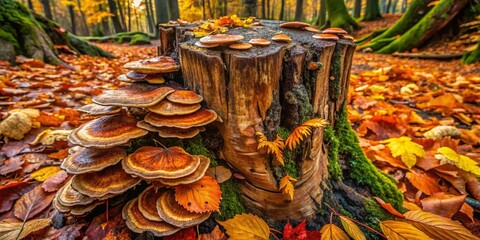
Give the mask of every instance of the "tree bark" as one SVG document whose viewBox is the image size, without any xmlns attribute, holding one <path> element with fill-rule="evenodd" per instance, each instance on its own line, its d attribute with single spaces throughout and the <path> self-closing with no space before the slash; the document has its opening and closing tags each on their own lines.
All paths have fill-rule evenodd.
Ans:
<svg viewBox="0 0 480 240">
<path fill-rule="evenodd" d="M 73 5 L 69 5 L 67 6 L 69 13 L 70 17 L 71 29 L 72 33 L 75 34 L 76 34 L 76 29 L 75 16 L 74 7 Z"/>
<path fill-rule="evenodd" d="M 362 0 L 355 0 L 354 4 L 353 17 L 355 18 L 359 18 L 361 16 Z"/>
<path fill-rule="evenodd" d="M 122 28 L 123 29 L 125 30 L 126 28 L 126 23 L 124 15 L 125 16 L 123 9 L 122 2 L 121 0 L 116 0 L 116 4 L 118 7 L 118 11 L 119 15 Z"/>
<path fill-rule="evenodd" d="M 168 13 L 167 8 L 168 10 L 168 4 L 167 0 L 154 0 L 156 11 L 156 25 L 157 27 L 160 23 L 164 23 L 168 22 L 169 18 L 168 17 Z"/>
<path fill-rule="evenodd" d="M 366 5 L 365 11 L 363 19 L 365 21 L 372 21 L 381 18 L 379 3 L 379 0 L 367 0 Z M 389 7 L 387 3 L 387 13 L 388 11 L 388 7 Z"/>
<path fill-rule="evenodd" d="M 149 3 L 149 1 L 145 1 L 146 11 L 146 21 L 148 28 L 149 32 L 151 33 L 155 31 L 154 27 L 154 23 L 150 14 L 151 11 L 150 11 L 152 7 Z"/>
<path fill-rule="evenodd" d="M 285 20 L 284 11 L 285 13 L 285 0 L 281 0 L 281 5 L 280 9 L 279 20 Z"/>
<path fill-rule="evenodd" d="M 35 12 L 33 5 L 33 4 L 32 0 L 27 0 L 28 4 L 28 8 L 33 12 Z"/>
<path fill-rule="evenodd" d="M 45 16 L 47 18 L 51 20 L 53 20 L 50 4 L 49 0 L 40 0 L 41 4 L 42 4 Z"/>
<path fill-rule="evenodd" d="M 360 27 L 356 21 L 350 16 L 348 12 L 345 4 L 343 0 L 326 0 L 326 5 L 328 16 L 328 21 L 332 27 L 339 27 L 344 29 L 350 32 L 356 29 L 360 28 Z"/>
<path fill-rule="evenodd" d="M 244 3 L 245 15 L 246 17 L 250 16 L 254 16 L 256 15 L 256 11 L 257 1 L 255 0 L 244 0 L 243 3 Z"/>
<path fill-rule="evenodd" d="M 326 23 L 327 19 L 327 11 L 326 0 L 320 0 L 320 3 L 319 16 L 317 25 L 320 26 L 324 26 Z"/>
<path fill-rule="evenodd" d="M 295 21 L 300 21 L 302 20 L 303 12 L 303 0 L 296 0 L 295 17 Z"/>
<path fill-rule="evenodd" d="M 169 20 L 176 20 L 180 18 L 178 2 L 178 0 L 168 0 L 168 4 Z"/>
<path fill-rule="evenodd" d="M 270 21 L 263 21 L 264 27 L 248 29 L 238 28 L 229 30 L 229 34 L 241 34 L 248 39 L 261 37 L 269 39 L 280 29 L 294 39 L 292 43 L 281 44 L 273 43 L 266 47 L 256 48 L 246 51 L 237 51 L 224 47 L 212 49 L 203 49 L 192 47 L 197 39 L 189 40 L 178 45 L 184 83 L 191 89 L 202 95 L 208 107 L 216 111 L 223 121 L 217 125 L 223 143 L 220 154 L 235 170 L 247 179 L 239 183 L 242 199 L 247 208 L 270 222 L 289 220 L 299 221 L 306 218 L 311 219 L 318 213 L 326 209 L 322 202 L 328 202 L 338 206 L 334 199 L 332 189 L 344 191 L 343 199 L 357 198 L 356 203 L 362 202 L 353 189 L 338 181 L 334 181 L 336 173 L 330 174 L 329 158 L 329 145 L 324 142 L 324 129 L 318 129 L 287 157 L 285 168 L 277 166 L 265 152 L 257 150 L 258 143 L 255 139 L 255 132 L 262 131 L 270 140 L 276 136 L 292 130 L 306 120 L 315 117 L 321 117 L 331 122 L 333 127 L 343 125 L 338 131 L 349 131 L 351 136 L 356 139 L 343 111 L 348 90 L 349 74 L 355 46 L 352 41 L 342 39 L 336 42 L 314 40 L 308 32 L 300 30 L 278 28 L 278 22 Z M 401 203 L 401 195 L 393 184 L 365 159 L 364 164 L 369 164 L 371 170 L 382 185 L 390 190 L 397 206 Z M 279 190 L 279 179 L 287 173 L 297 179 L 293 201 Z M 316 62 L 322 66 L 317 70 L 309 70 L 305 67 L 311 62 Z M 354 210 L 347 206 L 349 210 L 363 212 L 360 208 Z"/>
<path fill-rule="evenodd" d="M 80 12 L 81 17 L 82 21 L 82 25 L 83 24 L 86 31 L 86 35 L 88 36 L 90 35 L 90 31 L 87 23 L 85 13 L 82 9 L 81 1 L 80 0 L 76 0 L 77 5 Z"/>
<path fill-rule="evenodd" d="M 111 14 L 112 14 L 111 19 L 113 23 L 114 28 L 116 33 L 123 32 L 119 19 L 117 11 L 117 7 L 115 1 L 113 0 L 108 0 L 109 9 Z"/>
</svg>

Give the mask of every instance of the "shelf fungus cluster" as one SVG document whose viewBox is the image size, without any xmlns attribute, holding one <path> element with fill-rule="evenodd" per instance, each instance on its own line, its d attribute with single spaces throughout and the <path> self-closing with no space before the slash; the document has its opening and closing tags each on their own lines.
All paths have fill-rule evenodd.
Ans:
<svg viewBox="0 0 480 240">
<path fill-rule="evenodd" d="M 196 184 L 204 178 L 211 178 L 219 192 L 213 204 L 218 206 L 221 196 L 220 187 L 214 179 L 205 175 L 211 160 L 203 155 L 191 155 L 179 146 L 163 147 L 143 146 L 128 155 L 126 148 L 130 146 L 131 140 L 145 136 L 151 132 L 158 133 L 159 138 L 177 138 L 184 139 L 191 138 L 205 130 L 204 126 L 218 119 L 217 113 L 201 107 L 203 97 L 190 90 L 178 89 L 177 85 L 169 85 L 164 81 L 165 74 L 178 71 L 179 67 L 171 57 L 162 56 L 153 59 L 130 62 L 123 66 L 130 71 L 121 77 L 132 81 L 125 86 L 115 90 L 109 90 L 92 99 L 94 103 L 81 107 L 79 111 L 98 117 L 73 130 L 68 137 L 69 142 L 74 145 L 60 167 L 74 176 L 57 193 L 54 200 L 54 205 L 59 211 L 76 215 L 82 215 L 88 213 L 108 199 L 124 193 L 144 181 L 156 185 L 147 187 L 139 197 L 128 202 L 123 209 L 123 215 L 128 227 L 135 232 L 151 231 L 156 236 L 164 236 L 172 234 L 181 229 L 199 224 L 208 218 L 211 212 L 219 208 L 206 208 L 205 211 L 192 210 L 184 207 L 176 198 L 176 188 L 189 189 L 189 184 Z M 142 109 L 143 114 L 133 114 L 135 109 Z"/>
</svg>

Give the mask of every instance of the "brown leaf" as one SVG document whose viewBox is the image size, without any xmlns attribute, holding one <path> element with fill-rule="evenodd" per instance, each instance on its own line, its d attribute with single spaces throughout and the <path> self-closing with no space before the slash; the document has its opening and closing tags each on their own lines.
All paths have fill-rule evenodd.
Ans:
<svg viewBox="0 0 480 240">
<path fill-rule="evenodd" d="M 426 240 L 431 238 L 417 228 L 408 223 L 390 220 L 387 220 L 380 223 L 380 227 L 382 231 L 387 237 L 388 239 L 397 240 Z"/>
<path fill-rule="evenodd" d="M 340 228 L 333 224 L 325 224 L 320 230 L 321 236 L 321 240 L 348 240 L 349 238 L 347 234 Z"/>
<path fill-rule="evenodd" d="M 14 215 L 21 220 L 33 218 L 37 214 L 41 212 L 50 205 L 55 193 L 49 193 L 45 192 L 41 186 L 38 186 L 24 195 L 15 203 L 14 208 Z"/>
<path fill-rule="evenodd" d="M 68 173 L 63 170 L 61 170 L 51 177 L 45 180 L 42 184 L 42 188 L 47 192 L 52 192 L 57 190 L 63 186 L 63 184 L 68 177 Z"/>
<path fill-rule="evenodd" d="M 417 168 L 412 168 L 410 172 L 407 172 L 406 177 L 410 182 L 411 184 L 424 193 L 428 195 L 432 195 L 434 193 L 443 191 L 438 184 L 438 183 L 440 179 L 436 176 L 430 173 L 426 172 L 423 171 Z"/>
<path fill-rule="evenodd" d="M 457 196 L 453 195 L 446 194 L 442 192 L 438 192 L 440 193 L 435 193 L 431 196 L 421 200 L 422 206 L 424 211 L 432 213 L 448 218 L 450 218 L 461 209 L 462 205 L 465 203 L 466 195 Z"/>
<path fill-rule="evenodd" d="M 228 180 L 232 177 L 232 173 L 231 170 L 223 166 L 219 165 L 220 166 L 211 167 L 209 168 L 205 174 L 205 175 L 212 176 L 219 184 L 224 182 Z"/>
<path fill-rule="evenodd" d="M 22 156 L 17 156 L 9 159 L 5 160 L 3 164 L 0 168 L 0 175 L 5 175 L 19 170 L 22 169 L 22 164 L 23 166 L 24 162 L 21 157 Z"/>
<path fill-rule="evenodd" d="M 390 203 L 386 203 L 385 201 L 380 198 L 376 197 L 373 197 L 380 205 L 383 208 L 393 215 L 401 218 L 405 218 L 405 216 L 401 213 L 396 210 Z"/>
<path fill-rule="evenodd" d="M 257 216 L 252 214 L 241 214 L 233 216 L 235 217 L 219 223 L 225 228 L 227 233 L 230 237 L 231 240 L 256 239 L 260 240 L 261 239 L 268 240 L 270 233 L 270 229 L 264 220 Z"/>
<path fill-rule="evenodd" d="M 0 222 L 0 239 L 6 239 L 4 240 L 15 239 L 23 239 L 31 233 L 42 229 L 50 225 L 51 221 L 48 217 L 43 219 L 36 219 L 29 221 L 25 222 L 25 224 L 22 229 L 23 222 L 18 222 L 3 220 L 5 221 Z"/>
<path fill-rule="evenodd" d="M 224 233 L 220 230 L 219 226 L 218 225 L 211 231 L 213 232 L 202 234 L 199 235 L 198 240 L 226 240 L 227 238 Z"/>
<path fill-rule="evenodd" d="M 19 181 L 15 181 L 7 184 L 3 186 L 0 186 L 0 213 L 3 212 L 10 210 L 13 205 L 13 202 L 29 191 L 35 187 L 36 186 L 28 182 Z"/>
<path fill-rule="evenodd" d="M 74 224 L 72 225 L 67 225 L 55 231 L 49 238 L 49 240 L 59 239 L 62 240 L 73 239 L 77 239 L 82 236 L 82 233 L 80 231 L 84 224 Z"/>
</svg>

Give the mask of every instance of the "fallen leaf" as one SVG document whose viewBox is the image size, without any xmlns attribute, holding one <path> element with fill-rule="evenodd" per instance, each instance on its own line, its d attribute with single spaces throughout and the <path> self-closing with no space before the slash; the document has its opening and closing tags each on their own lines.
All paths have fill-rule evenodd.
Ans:
<svg viewBox="0 0 480 240">
<path fill-rule="evenodd" d="M 206 173 L 205 174 L 205 175 L 210 176 L 212 176 L 219 184 L 224 182 L 228 180 L 232 177 L 232 173 L 231 170 L 223 166 L 220 165 L 218 166 L 208 168 Z"/>
<path fill-rule="evenodd" d="M 84 224 L 74 224 L 72 225 L 67 225 L 57 230 L 51 235 L 49 239 L 52 240 L 57 239 L 62 240 L 77 239 L 82 236 L 82 233 L 80 231 L 82 227 L 83 229 Z"/>
<path fill-rule="evenodd" d="M 38 134 L 36 138 L 31 144 L 35 145 L 41 143 L 39 144 L 46 145 L 51 145 L 55 143 L 57 141 L 67 141 L 67 137 L 71 132 L 73 130 L 56 130 L 49 129 L 45 130 L 39 134 Z"/>
<path fill-rule="evenodd" d="M 420 211 L 422 210 L 419 206 L 414 203 L 406 201 L 403 201 L 403 207 L 411 211 Z"/>
<path fill-rule="evenodd" d="M 31 233 L 42 229 L 50 225 L 51 221 L 49 218 L 37 219 L 25 222 L 22 230 L 22 222 L 14 222 L 5 220 L 0 222 L 0 239 L 7 239 L 5 240 L 14 239 L 23 239 Z"/>
<path fill-rule="evenodd" d="M 224 233 L 223 233 L 219 227 L 219 225 L 218 225 L 211 231 L 213 232 L 203 234 L 199 234 L 198 240 L 227 240 L 227 238 Z"/>
<path fill-rule="evenodd" d="M 35 187 L 35 185 L 28 182 L 19 181 L 15 181 L 7 184 L 3 186 L 0 186 L 0 213 L 3 212 L 10 210 L 13 205 L 13 202 L 29 191 Z"/>
<path fill-rule="evenodd" d="M 33 217 L 51 205 L 51 201 L 53 200 L 55 193 L 46 193 L 41 186 L 36 186 L 34 189 L 28 192 L 19 199 L 16 202 L 14 206 L 14 215 L 21 220 L 27 219 L 27 220 Z"/>
<path fill-rule="evenodd" d="M 405 215 L 408 223 L 410 223 L 417 228 L 425 233 L 432 238 L 436 239 L 455 240 L 479 240 L 479 238 L 474 235 L 464 227 L 460 223 L 431 213 L 420 211 L 409 211 L 403 215 Z"/>
<path fill-rule="evenodd" d="M 287 174 L 287 175 L 283 177 L 280 181 L 280 185 L 279 187 L 283 194 L 284 194 L 288 195 L 291 201 L 293 201 L 295 188 L 294 183 L 294 182 L 298 181 L 296 179 L 291 177 Z"/>
<path fill-rule="evenodd" d="M 430 237 L 420 230 L 408 223 L 390 220 L 387 220 L 380 223 L 380 227 L 382 231 L 388 239 L 397 240 L 424 240 L 431 239 Z"/>
<path fill-rule="evenodd" d="M 320 229 L 321 237 L 320 239 L 323 240 L 349 240 L 349 238 L 347 234 L 341 229 L 335 225 L 333 224 L 326 224 Z"/>
<path fill-rule="evenodd" d="M 245 214 L 236 215 L 231 219 L 221 222 L 219 220 L 219 224 L 226 229 L 226 233 L 230 236 L 229 240 L 238 240 L 261 239 L 268 240 L 270 233 L 270 229 L 264 220 L 255 215 L 251 214 L 247 214 L 243 213 Z"/>
<path fill-rule="evenodd" d="M 54 175 L 61 170 L 58 166 L 48 166 L 35 171 L 29 176 L 37 181 L 38 181 L 42 182 Z"/>
<path fill-rule="evenodd" d="M 359 228 L 353 221 L 348 218 L 344 216 L 341 216 L 339 217 L 342 225 L 345 230 L 350 237 L 355 240 L 366 240 L 366 238 L 362 231 Z"/>
<path fill-rule="evenodd" d="M 4 120 L 0 123 L 0 135 L 17 140 L 19 140 L 23 139 L 24 135 L 30 131 L 32 127 L 33 123 L 31 118 L 26 114 L 21 112 L 15 112 L 10 115 Z"/>
<path fill-rule="evenodd" d="M 460 130 L 455 127 L 451 126 L 437 126 L 424 133 L 425 138 L 430 139 L 441 139 L 448 136 L 458 138 L 462 135 L 462 131 L 461 133 Z"/>
<path fill-rule="evenodd" d="M 433 213 L 443 217 L 450 218 L 458 212 L 461 208 L 464 203 L 465 203 L 466 195 L 454 196 L 456 195 L 445 194 L 444 192 L 440 192 L 432 195 L 432 196 L 425 198 L 421 200 L 423 211 Z"/>
<path fill-rule="evenodd" d="M 431 195 L 437 192 L 442 192 L 443 190 L 439 185 L 440 178 L 428 172 L 423 171 L 417 168 L 412 168 L 410 172 L 407 172 L 405 176 L 413 186 L 424 193 L 428 195 Z"/>
<path fill-rule="evenodd" d="M 68 173 L 63 170 L 61 170 L 45 180 L 42 184 L 42 188 L 47 192 L 53 192 L 59 189 L 63 186 L 63 184 L 68 177 Z"/>
<path fill-rule="evenodd" d="M 2 166 L 0 166 L 0 175 L 5 175 L 19 170 L 22 169 L 22 166 L 25 162 L 22 158 L 21 156 L 17 156 L 8 159 L 4 161 Z"/>
<path fill-rule="evenodd" d="M 402 161 L 405 163 L 408 168 L 412 168 L 416 163 L 418 157 L 425 157 L 426 153 L 421 145 L 411 141 L 411 138 L 402 136 L 398 138 L 391 138 L 383 142 L 389 143 L 387 145 L 390 149 L 393 157 L 397 157 L 400 156 Z"/>
<path fill-rule="evenodd" d="M 196 233 L 193 227 L 189 227 L 189 228 L 184 229 L 175 233 L 173 235 L 167 236 L 165 236 L 161 239 L 166 240 L 197 240 Z"/>
<path fill-rule="evenodd" d="M 284 228 L 283 235 L 283 239 L 286 240 L 302 240 L 307 239 L 306 221 L 304 220 L 294 228 L 292 226 L 288 220 L 287 223 Z"/>
<path fill-rule="evenodd" d="M 177 202 L 189 211 L 197 213 L 201 213 L 215 211 L 219 211 L 219 205 L 221 197 L 221 193 L 220 186 L 211 176 L 205 176 L 194 183 L 175 186 L 175 198 Z"/>
<path fill-rule="evenodd" d="M 440 158 L 441 164 L 449 163 L 456 166 L 465 171 L 469 172 L 478 176 L 480 176 L 480 167 L 479 167 L 477 162 L 466 156 L 459 154 L 454 150 L 448 147 L 442 147 L 437 150 L 440 155 L 444 157 Z"/>
<path fill-rule="evenodd" d="M 393 215 L 398 217 L 401 218 L 405 218 L 405 216 L 401 213 L 396 210 L 390 203 L 386 203 L 383 199 L 377 197 L 373 197 L 379 204 L 383 208 Z"/>
</svg>

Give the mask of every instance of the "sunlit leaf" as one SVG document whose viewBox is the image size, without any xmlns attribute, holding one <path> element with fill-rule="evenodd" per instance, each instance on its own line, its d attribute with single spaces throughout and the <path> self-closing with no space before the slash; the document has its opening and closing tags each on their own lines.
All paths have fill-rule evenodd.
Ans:
<svg viewBox="0 0 480 240">
<path fill-rule="evenodd" d="M 402 136 L 398 138 L 391 138 L 385 141 L 390 149 L 393 157 L 397 157 L 400 156 L 402 161 L 405 163 L 408 168 L 413 167 L 416 163 L 418 157 L 425 157 L 426 153 L 421 145 L 411 141 L 411 138 Z"/>
<path fill-rule="evenodd" d="M 248 240 L 252 239 L 261 240 L 269 240 L 270 231 L 269 227 L 264 220 L 255 215 L 251 214 L 241 214 L 237 216 L 236 214 L 234 218 L 218 223 L 226 229 L 226 233 L 230 236 L 229 240 Z"/>
<path fill-rule="evenodd" d="M 397 240 L 427 240 L 431 238 L 423 232 L 408 223 L 390 220 L 387 220 L 380 223 L 380 227 L 382 231 L 388 239 Z"/>
<path fill-rule="evenodd" d="M 298 181 L 296 179 L 291 177 L 287 174 L 287 175 L 283 177 L 280 181 L 280 188 L 284 194 L 288 195 L 291 201 L 293 201 L 295 188 L 294 183 L 294 182 Z"/>
<path fill-rule="evenodd" d="M 274 141 L 268 141 L 268 140 L 264 134 L 260 132 L 256 132 L 255 134 L 257 137 L 258 144 L 257 149 L 262 149 L 262 148 L 267 150 L 267 153 L 273 155 L 275 160 L 280 164 L 283 166 L 284 165 L 283 150 L 285 146 L 282 138 L 278 135 Z"/>
<path fill-rule="evenodd" d="M 440 155 L 441 153 L 442 158 L 440 158 L 441 164 L 449 163 L 456 166 L 461 169 L 468 172 L 472 173 L 478 176 L 480 176 L 480 168 L 478 165 L 478 163 L 467 156 L 459 154 L 454 150 L 448 147 L 442 147 L 437 150 Z"/>
<path fill-rule="evenodd" d="M 219 205 L 221 197 L 221 193 L 220 186 L 211 176 L 205 176 L 197 181 L 193 183 L 189 184 L 179 185 L 175 187 L 175 197 L 176 201 L 189 211 L 193 212 L 200 213 L 215 211 L 219 211 Z"/>
<path fill-rule="evenodd" d="M 31 233 L 42 229 L 50 225 L 51 221 L 49 218 L 45 218 L 41 219 L 36 219 L 29 221 L 25 222 L 22 230 L 22 222 L 14 222 L 11 218 L 0 222 L 0 239 L 18 239 L 23 239 Z"/>
<path fill-rule="evenodd" d="M 349 240 L 349 238 L 347 234 L 341 229 L 335 225 L 333 224 L 325 224 L 320 230 L 321 236 L 321 240 Z"/>
<path fill-rule="evenodd" d="M 296 148 L 298 144 L 311 134 L 315 128 L 326 127 L 329 123 L 329 122 L 321 118 L 315 118 L 307 121 L 303 123 L 299 126 L 295 128 L 285 141 L 285 145 L 288 149 L 292 149 Z"/>
<path fill-rule="evenodd" d="M 47 166 L 36 171 L 31 174 L 30 177 L 38 181 L 40 181 L 42 182 L 51 177 L 61 170 L 58 166 Z"/>
<path fill-rule="evenodd" d="M 344 216 L 341 216 L 339 217 L 342 225 L 345 230 L 350 237 L 355 240 L 366 240 L 366 237 L 356 224 L 348 218 Z"/>
</svg>

